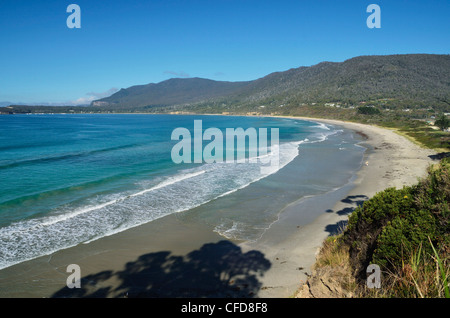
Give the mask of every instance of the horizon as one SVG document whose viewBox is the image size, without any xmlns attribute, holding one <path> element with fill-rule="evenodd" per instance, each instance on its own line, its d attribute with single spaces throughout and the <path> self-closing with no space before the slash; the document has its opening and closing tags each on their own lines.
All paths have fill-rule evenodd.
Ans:
<svg viewBox="0 0 450 318">
<path fill-rule="evenodd" d="M 245 2 L 217 0 L 213 2 L 201 0 L 185 2 L 175 1 L 111 1 L 104 5 L 83 0 L 64 3 L 56 0 L 49 1 L 44 4 L 23 0 L 19 1 L 4 1 L 0 6 L 0 31 L 3 49 L 0 54 L 2 74 L 0 81 L 0 103 L 31 105 L 89 105 L 91 101 L 109 96 L 123 88 L 161 82 L 175 78 L 198 78 L 231 82 L 252 81 L 273 73 L 295 68 L 312 66 L 322 62 L 341 62 L 359 56 L 422 54 L 448 55 L 450 51 L 449 30 L 446 14 L 450 8 L 449 1 L 410 1 L 406 4 L 381 1 L 363 3 L 354 0 L 338 3 L 331 1 L 301 1 L 263 2 L 250 0 Z M 377 3 L 381 9 L 381 28 L 370 29 L 365 23 L 369 15 L 365 10 L 370 3 Z M 68 28 L 66 21 L 71 14 L 65 11 L 70 3 L 78 4 L 81 9 L 81 28 Z"/>
</svg>

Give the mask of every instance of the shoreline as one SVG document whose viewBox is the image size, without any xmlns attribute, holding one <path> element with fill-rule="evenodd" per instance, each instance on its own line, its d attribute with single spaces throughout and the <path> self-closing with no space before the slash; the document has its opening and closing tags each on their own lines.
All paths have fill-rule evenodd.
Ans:
<svg viewBox="0 0 450 318">
<path fill-rule="evenodd" d="M 331 229 L 338 230 L 354 207 L 362 201 L 391 186 L 398 187 L 415 183 L 418 177 L 425 176 L 427 166 L 433 162 L 428 156 L 436 152 L 432 150 L 421 148 L 407 139 L 385 128 L 343 121 L 303 117 L 281 116 L 269 116 L 274 117 L 321 122 L 339 126 L 364 134 L 368 139 L 359 143 L 365 145 L 364 163 L 353 180 L 343 187 L 326 194 L 293 202 L 280 213 L 280 219 L 255 243 L 230 241 L 214 232 L 204 224 L 185 223 L 176 213 L 126 231 L 102 238 L 87 244 L 83 244 L 0 270 L 0 284 L 4 287 L 0 291 L 0 297 L 50 297 L 54 295 L 62 297 L 79 297 L 96 295 L 100 297 L 119 297 L 128 290 L 124 284 L 126 276 L 134 277 L 139 286 L 139 280 L 163 276 L 168 289 L 161 284 L 157 287 L 141 286 L 138 292 L 129 296 L 150 295 L 160 290 L 165 297 L 275 297 L 279 298 L 292 297 L 300 286 L 305 282 L 324 239 L 329 235 Z M 239 268 L 249 274 L 250 278 L 244 281 L 228 281 L 222 278 L 217 279 L 217 274 L 223 275 L 227 271 L 226 264 L 218 262 L 221 256 L 245 264 L 249 260 L 246 268 Z M 66 265 L 76 263 L 82 268 L 81 276 L 83 284 L 87 286 L 81 290 L 68 290 L 61 292 L 70 273 L 66 273 Z M 323 213 L 310 224 L 295 228 L 296 211 L 300 208 L 322 209 Z M 203 286 L 199 274 L 218 266 L 222 272 L 211 273 L 208 286 Z M 321 206 L 322 196 L 333 196 L 335 206 Z M 187 294 L 170 294 L 171 287 L 177 287 Z M 170 269 L 180 275 L 176 276 L 161 274 Z M 292 234 L 288 236 L 282 235 L 287 229 Z"/>
<path fill-rule="evenodd" d="M 347 222 L 348 216 L 357 206 L 377 193 L 389 187 L 401 188 L 405 185 L 411 185 L 417 182 L 418 178 L 425 176 L 427 168 L 434 161 L 427 156 L 435 154 L 434 150 L 422 148 L 391 130 L 375 126 L 335 120 L 304 117 L 276 116 L 282 118 L 289 118 L 321 122 L 343 127 L 364 135 L 367 139 L 361 143 L 367 148 L 364 154 L 364 163 L 352 181 L 340 191 L 337 197 L 341 196 L 333 207 L 320 207 L 320 196 L 311 199 L 317 203 L 313 208 L 322 209 L 323 213 L 311 223 L 303 227 L 296 233 L 286 238 L 276 246 L 259 247 L 266 254 L 280 261 L 273 264 L 273 268 L 263 280 L 264 284 L 270 287 L 260 293 L 260 297 L 293 297 L 298 289 L 305 283 L 310 274 L 318 253 L 326 237 L 341 231 Z M 287 215 L 283 223 L 278 224 L 279 229 L 272 229 L 282 231 L 295 217 Z M 268 241 L 276 233 L 266 233 Z M 254 248 L 257 246 L 250 244 L 243 244 L 247 248 Z"/>
</svg>

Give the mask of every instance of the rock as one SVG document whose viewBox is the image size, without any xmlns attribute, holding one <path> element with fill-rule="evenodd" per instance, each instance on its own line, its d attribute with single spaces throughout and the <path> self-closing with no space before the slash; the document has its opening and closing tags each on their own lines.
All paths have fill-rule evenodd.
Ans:
<svg viewBox="0 0 450 318">
<path fill-rule="evenodd" d="M 343 285 L 346 279 L 345 274 L 340 268 L 335 268 L 328 266 L 327 266 L 313 270 L 312 275 L 308 279 L 306 283 L 301 287 L 297 293 L 296 298 L 349 298 L 353 297 L 353 293 L 344 289 Z"/>
</svg>

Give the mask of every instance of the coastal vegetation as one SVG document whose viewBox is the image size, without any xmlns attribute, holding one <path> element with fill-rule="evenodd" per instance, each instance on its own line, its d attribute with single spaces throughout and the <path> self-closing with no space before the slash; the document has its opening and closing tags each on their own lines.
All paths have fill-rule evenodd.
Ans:
<svg viewBox="0 0 450 318">
<path fill-rule="evenodd" d="M 440 117 L 436 119 L 435 124 L 438 127 L 442 130 L 445 130 L 449 128 L 450 124 L 450 119 L 444 114 L 442 114 L 439 116 Z"/>
<path fill-rule="evenodd" d="M 325 270 L 339 273 L 337 281 L 340 290 L 345 290 L 345 295 L 355 297 L 443 297 L 450 298 L 450 182 L 450 160 L 446 157 L 438 164 L 429 168 L 427 176 L 414 185 L 400 189 L 390 188 L 378 193 L 359 207 L 349 216 L 348 225 L 341 234 L 329 237 L 324 243 L 315 265 L 315 271 L 319 272 Z M 381 270 L 381 288 L 368 289 L 366 268 L 370 264 L 377 264 Z"/>
</svg>

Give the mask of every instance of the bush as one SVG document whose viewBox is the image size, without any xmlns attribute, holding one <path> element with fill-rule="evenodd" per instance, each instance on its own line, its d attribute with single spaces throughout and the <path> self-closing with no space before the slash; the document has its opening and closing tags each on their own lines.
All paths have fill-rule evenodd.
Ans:
<svg viewBox="0 0 450 318">
<path fill-rule="evenodd" d="M 391 269 L 400 266 L 406 255 L 410 255 L 421 244 L 432 254 L 431 246 L 427 244 L 428 237 L 437 238 L 436 224 L 435 220 L 428 211 L 420 210 L 412 210 L 409 214 L 396 217 L 384 227 L 381 233 L 377 239 L 377 247 L 372 256 L 372 261 L 385 269 Z"/>
<path fill-rule="evenodd" d="M 377 115 L 381 114 L 380 110 L 378 108 L 366 106 L 361 106 L 359 107 L 358 108 L 358 113 L 366 115 Z"/>
<path fill-rule="evenodd" d="M 427 177 L 414 186 L 401 189 L 389 188 L 379 193 L 359 207 L 350 215 L 347 229 L 344 234 L 344 240 L 348 246 L 352 265 L 358 278 L 365 279 L 366 275 L 365 270 L 370 263 L 376 263 L 385 270 L 395 272 L 395 269 L 402 266 L 405 255 L 411 255 L 419 246 L 423 246 L 425 253 L 429 254 L 433 253 L 429 240 L 439 249 L 450 246 L 450 227 L 449 223 L 450 213 L 449 203 L 450 199 L 450 164 L 444 160 L 437 168 L 430 168 Z"/>
<path fill-rule="evenodd" d="M 442 130 L 445 130 L 450 127 L 450 120 L 445 114 L 441 114 L 437 120 L 436 118 L 435 125 L 438 127 Z"/>
<path fill-rule="evenodd" d="M 411 212 L 413 202 L 409 187 L 398 190 L 394 188 L 389 188 L 377 194 L 358 208 L 350 215 L 348 227 L 344 235 L 344 240 L 350 247 L 350 255 L 352 264 L 358 277 L 364 279 L 366 275 L 365 271 L 367 267 L 373 260 L 373 255 L 378 246 L 378 239 L 383 230 L 394 218 L 403 216 Z"/>
</svg>

